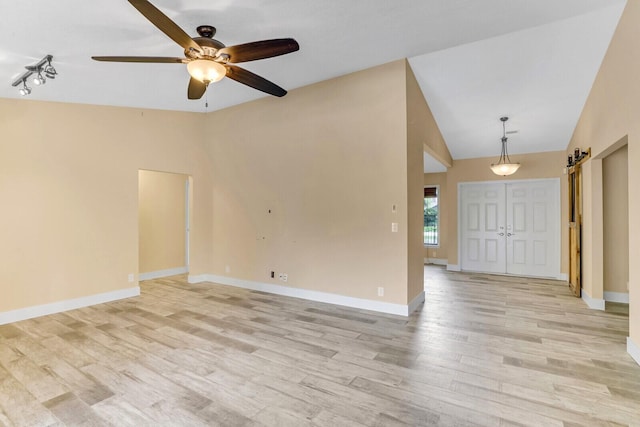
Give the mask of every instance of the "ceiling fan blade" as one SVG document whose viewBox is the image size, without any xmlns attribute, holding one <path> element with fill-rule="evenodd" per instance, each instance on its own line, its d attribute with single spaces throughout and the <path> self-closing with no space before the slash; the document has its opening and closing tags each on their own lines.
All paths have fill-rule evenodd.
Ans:
<svg viewBox="0 0 640 427">
<path fill-rule="evenodd" d="M 183 30 L 179 26 L 147 0 L 128 0 L 132 5 L 154 25 L 186 50 L 191 49 L 198 51 L 202 51 L 201 47 Z"/>
<path fill-rule="evenodd" d="M 233 46 L 225 47 L 218 51 L 219 54 L 225 54 L 229 56 L 228 63 L 238 63 L 268 58 L 291 53 L 299 50 L 299 45 L 293 38 L 285 38 L 283 39 L 275 39 L 259 41 Z"/>
<path fill-rule="evenodd" d="M 246 85 L 274 96 L 281 97 L 287 94 L 287 91 L 275 84 L 251 72 L 239 67 L 227 64 L 225 66 L 227 70 L 226 76 L 238 82 Z"/>
<path fill-rule="evenodd" d="M 116 62 L 126 62 L 149 63 L 184 63 L 187 61 L 183 58 L 161 57 L 152 57 L 130 56 L 92 56 L 92 60 L 93 59 L 97 61 Z"/>
<path fill-rule="evenodd" d="M 191 78 L 189 82 L 188 89 L 188 99 L 195 100 L 200 99 L 206 91 L 207 85 L 197 79 Z"/>
</svg>

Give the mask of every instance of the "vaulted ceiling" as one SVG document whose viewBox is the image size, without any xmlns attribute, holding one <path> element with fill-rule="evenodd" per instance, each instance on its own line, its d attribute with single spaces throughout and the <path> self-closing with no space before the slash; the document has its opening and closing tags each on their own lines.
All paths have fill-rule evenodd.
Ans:
<svg viewBox="0 0 640 427">
<path fill-rule="evenodd" d="M 193 37 L 197 25 L 209 24 L 217 27 L 216 38 L 228 46 L 263 39 L 293 37 L 300 43 L 300 51 L 284 56 L 247 63 L 242 66 L 289 90 L 402 58 L 408 58 L 454 159 L 498 155 L 502 131 L 499 116 L 509 115 L 508 130 L 517 131 L 509 137 L 510 154 L 565 149 L 626 2 L 622 0 L 367 0 L 306 2 L 295 0 L 152 0 L 155 5 Z M 182 56 L 182 49 L 145 19 L 127 0 L 65 0 L 51 1 L 24 0 L 2 4 L 0 34 L 0 74 L 6 83 L 0 86 L 0 98 L 20 97 L 11 82 L 24 71 L 25 67 L 52 53 L 59 75 L 55 82 L 34 89 L 29 98 L 39 100 L 205 112 L 242 103 L 267 95 L 228 79 L 211 85 L 202 100 L 190 101 L 186 98 L 188 75 L 183 64 L 126 64 L 94 62 L 91 55 Z"/>
</svg>

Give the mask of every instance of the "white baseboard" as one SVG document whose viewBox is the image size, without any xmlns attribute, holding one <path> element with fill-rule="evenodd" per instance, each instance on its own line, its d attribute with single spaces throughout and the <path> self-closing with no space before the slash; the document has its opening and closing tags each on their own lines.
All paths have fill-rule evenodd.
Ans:
<svg viewBox="0 0 640 427">
<path fill-rule="evenodd" d="M 412 314 L 425 300 L 425 293 L 426 292 L 422 291 L 409 303 L 408 308 L 408 315 Z"/>
<path fill-rule="evenodd" d="M 610 302 L 622 303 L 629 304 L 629 295 L 628 293 L 624 293 L 614 292 L 605 291 L 604 294 L 604 300 Z"/>
<path fill-rule="evenodd" d="M 605 300 L 603 299 L 596 299 L 592 298 L 583 290 L 581 291 L 582 299 L 587 304 L 589 308 L 599 310 L 605 310 Z"/>
<path fill-rule="evenodd" d="M 139 281 L 150 280 L 160 278 L 182 274 L 188 273 L 188 267 L 184 266 L 186 267 L 181 267 L 169 269 L 150 272 L 143 273 L 139 273 Z"/>
<path fill-rule="evenodd" d="M 416 308 L 424 299 L 424 292 L 419 295 L 408 305 L 397 304 L 352 297 L 329 293 L 265 283 L 209 274 L 189 276 L 188 281 L 192 283 L 210 282 L 242 288 L 308 300 L 362 309 L 403 316 L 407 316 L 411 313 L 410 309 L 414 304 Z"/>
<path fill-rule="evenodd" d="M 447 270 L 449 271 L 460 272 L 461 270 L 461 269 L 460 265 L 448 264 L 447 265 Z"/>
<path fill-rule="evenodd" d="M 193 275 L 189 274 L 188 277 L 188 283 L 194 284 L 195 283 L 200 283 L 204 282 L 209 281 L 209 275 L 207 274 Z"/>
<path fill-rule="evenodd" d="M 629 337 L 627 337 L 627 351 L 636 362 L 639 366 L 640 364 L 640 346 L 639 346 Z"/>
<path fill-rule="evenodd" d="M 140 295 L 140 287 L 135 287 L 83 297 L 46 304 L 28 307 L 4 312 L 0 312 L 0 325 L 11 323 L 33 318 L 57 313 L 99 304 L 110 302 L 117 300 L 138 296 Z"/>
<path fill-rule="evenodd" d="M 431 258 L 425 258 L 425 264 L 430 264 L 446 266 L 447 264 L 447 259 Z"/>
</svg>

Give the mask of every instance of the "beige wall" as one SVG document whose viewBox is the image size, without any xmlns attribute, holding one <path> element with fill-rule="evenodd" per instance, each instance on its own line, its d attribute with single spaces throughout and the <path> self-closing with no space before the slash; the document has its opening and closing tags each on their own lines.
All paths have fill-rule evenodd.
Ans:
<svg viewBox="0 0 640 427">
<path fill-rule="evenodd" d="M 626 145 L 603 158 L 603 236 L 604 243 L 603 256 L 604 291 L 623 293 L 627 293 L 627 287 L 629 267 L 629 256 L 628 252 L 629 238 L 628 191 L 628 149 Z"/>
<path fill-rule="evenodd" d="M 139 233 L 139 273 L 154 272 L 182 267 L 186 267 L 186 183 L 189 177 L 187 175 L 141 170 L 138 175 Z"/>
<path fill-rule="evenodd" d="M 423 186 L 439 186 L 439 229 L 440 239 L 438 247 L 424 247 L 423 252 L 423 258 L 428 258 L 444 260 L 448 260 L 447 244 L 449 237 L 448 229 L 451 222 L 451 227 L 458 227 L 456 222 L 457 212 L 452 219 L 447 209 L 447 205 L 444 201 L 448 192 L 447 185 L 447 173 L 428 173 L 423 175 Z"/>
<path fill-rule="evenodd" d="M 194 180 L 194 214 L 192 247 L 192 271 L 196 274 L 208 272 L 210 266 L 212 225 L 210 166 L 202 146 L 203 134 L 202 115 L 197 114 L 6 99 L 0 99 L 0 198 L 3 202 L 0 216 L 0 312 L 128 288 L 137 284 L 128 282 L 128 274 L 138 272 L 138 169 L 151 169 L 190 174 Z"/>
<path fill-rule="evenodd" d="M 511 159 L 522 164 L 519 170 L 513 175 L 508 177 L 498 176 L 491 171 L 489 165 L 495 161 L 496 157 L 455 160 L 453 166 L 446 172 L 447 182 L 447 190 L 444 195 L 443 200 L 449 220 L 446 243 L 448 260 L 449 264 L 458 265 L 458 231 L 457 226 L 458 204 L 458 184 L 465 182 L 500 181 L 534 179 L 551 178 L 560 178 L 560 194 L 564 196 L 567 192 L 567 180 L 564 174 L 564 168 L 566 163 L 565 152 L 561 151 L 518 155 L 510 155 Z M 562 226 L 561 247 L 561 273 L 568 273 L 568 224 L 567 220 L 568 212 L 566 197 L 561 197 L 561 222 Z"/>
<path fill-rule="evenodd" d="M 0 274 L 0 312 L 134 287 L 126 276 L 139 270 L 154 270 L 170 264 L 148 263 L 138 252 L 138 170 L 145 169 L 192 176 L 191 274 L 225 274 L 233 278 L 285 284 L 269 278 L 269 271 L 289 273 L 288 286 L 406 305 L 422 289 L 421 198 L 424 133 L 435 134 L 429 125 L 414 126 L 427 108 L 407 63 L 403 60 L 291 91 L 285 99 L 268 98 L 206 115 L 202 114 L 0 99 L 0 197 L 10 201 L 0 212 L 0 259 L 4 260 Z M 391 233 L 391 222 L 399 223 L 399 232 Z M 386 288 L 384 297 L 377 297 L 378 286 Z"/>
<path fill-rule="evenodd" d="M 640 90 L 640 50 L 636 47 L 640 36 L 640 1 L 628 1 L 622 16 L 588 98 L 568 149 L 572 152 L 574 147 L 591 147 L 593 159 L 586 163 L 597 163 L 626 142 L 628 146 L 628 162 L 632 165 L 640 163 L 640 146 L 637 141 L 640 136 L 640 98 L 638 94 Z M 636 345 L 640 344 L 640 264 L 632 262 L 629 266 L 630 336 Z M 593 167 L 585 169 L 584 180 L 592 183 L 592 194 L 585 194 L 584 203 L 592 203 L 584 209 L 595 211 L 598 202 L 603 196 L 596 191 L 601 188 L 602 178 Z M 583 240 L 595 251 L 602 250 L 602 221 L 593 221 L 583 226 Z M 598 276 L 602 266 L 602 258 L 594 265 L 583 265 L 583 277 L 590 280 L 591 296 L 595 298 L 602 293 L 603 285 Z M 632 220 L 629 224 L 629 260 L 640 260 L 640 223 Z M 628 218 L 640 218 L 640 195 L 630 190 L 628 199 L 629 207 Z M 640 183 L 640 168 L 628 168 L 628 183 Z"/>
<path fill-rule="evenodd" d="M 286 98 L 266 98 L 213 113 L 207 117 L 207 147 L 213 163 L 214 179 L 214 256 L 211 273 L 260 282 L 285 284 L 268 276 L 270 270 L 288 273 L 287 286 L 401 304 L 408 303 L 408 170 L 406 61 L 397 61 L 382 66 L 290 91 Z M 399 222 L 399 233 L 391 233 L 391 222 Z M 385 297 L 377 297 L 377 287 L 385 287 Z M 392 205 L 399 207 L 397 213 L 392 212 Z"/>
<path fill-rule="evenodd" d="M 603 206 L 602 183 L 602 160 L 596 158 L 582 165 L 582 203 L 583 207 L 581 245 L 581 282 L 582 292 L 586 292 L 592 299 L 603 299 L 603 282 L 604 278 L 603 269 Z M 584 233 L 585 230 L 591 230 L 591 233 Z"/>
</svg>

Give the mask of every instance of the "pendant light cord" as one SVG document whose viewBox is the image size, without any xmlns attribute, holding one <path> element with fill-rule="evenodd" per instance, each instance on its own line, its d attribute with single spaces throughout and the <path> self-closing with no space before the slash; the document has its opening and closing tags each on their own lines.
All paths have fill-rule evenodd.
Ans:
<svg viewBox="0 0 640 427">
<path fill-rule="evenodd" d="M 502 142 L 501 156 L 500 157 L 499 163 L 511 163 L 506 146 L 507 142 L 506 131 L 506 122 L 508 119 L 508 117 L 503 117 L 501 119 L 503 126 L 503 136 L 501 140 Z"/>
</svg>

